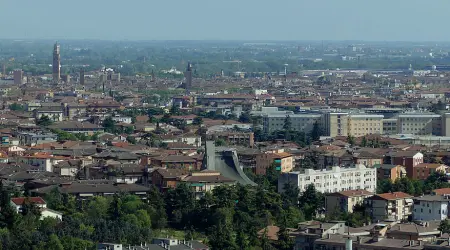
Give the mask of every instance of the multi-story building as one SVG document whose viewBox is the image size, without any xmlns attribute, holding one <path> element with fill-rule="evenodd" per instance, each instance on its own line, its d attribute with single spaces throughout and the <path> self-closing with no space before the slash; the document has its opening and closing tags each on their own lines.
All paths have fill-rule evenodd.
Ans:
<svg viewBox="0 0 450 250">
<path fill-rule="evenodd" d="M 400 134 L 405 134 L 426 135 L 441 135 L 441 116 L 437 114 L 433 113 L 422 113 L 416 112 L 418 113 L 403 113 L 398 116 L 397 127 L 397 132 Z"/>
<path fill-rule="evenodd" d="M 370 192 L 375 192 L 377 184 L 376 175 L 376 169 L 372 168 L 368 168 L 363 165 L 356 165 L 348 168 L 334 167 L 328 169 L 320 170 L 306 169 L 301 172 L 297 171 L 296 172 L 282 173 L 279 178 L 278 183 L 278 192 L 282 193 L 285 184 L 290 183 L 299 188 L 300 192 L 302 192 L 306 189 L 308 185 L 314 185 L 317 191 L 324 193 L 329 193 L 349 190 L 364 189 Z"/>
<path fill-rule="evenodd" d="M 14 70 L 13 74 L 14 80 L 14 84 L 17 85 L 22 85 L 23 83 L 23 71 L 20 69 L 16 70 Z"/>
<path fill-rule="evenodd" d="M 322 122 L 323 126 L 324 126 L 325 134 L 331 136 L 331 137 L 342 136 L 348 136 L 348 113 L 344 112 L 329 112 L 331 113 L 326 113 L 324 114 L 324 118 Z"/>
<path fill-rule="evenodd" d="M 400 152 L 396 152 L 391 155 L 391 164 L 404 166 L 406 170 L 408 179 L 409 178 L 414 178 L 414 168 L 418 165 L 422 163 L 423 163 L 423 157 L 424 157 L 422 153 L 415 151 L 398 151 Z"/>
<path fill-rule="evenodd" d="M 258 175 L 263 175 L 266 173 L 266 169 L 273 165 L 275 165 L 276 170 L 282 172 L 289 172 L 293 170 L 294 164 L 294 160 L 292 155 L 288 153 L 283 150 L 277 150 L 275 151 L 270 151 L 260 154 L 256 156 L 256 164 L 255 173 Z"/>
<path fill-rule="evenodd" d="M 390 193 L 378 194 L 366 199 L 365 203 L 366 207 L 366 213 L 375 221 L 379 220 L 400 221 L 408 220 L 408 218 L 412 215 L 413 201 L 413 196 L 402 192 L 396 192 Z"/>
<path fill-rule="evenodd" d="M 58 122 L 63 121 L 64 117 L 64 113 L 61 107 L 53 106 L 49 106 L 47 107 L 41 107 L 37 109 L 33 110 L 33 114 L 35 119 L 39 119 L 45 116 L 47 116 L 50 120 L 54 122 Z"/>
<path fill-rule="evenodd" d="M 384 115 L 366 114 L 350 114 L 348 120 L 349 118 L 348 127 L 349 135 L 358 137 L 367 135 L 372 134 L 383 134 L 383 121 Z"/>
<path fill-rule="evenodd" d="M 380 180 L 389 179 L 393 182 L 397 179 L 399 178 L 406 177 L 406 170 L 403 166 L 399 165 L 385 164 L 380 164 L 372 166 L 377 169 L 377 180 Z"/>
<path fill-rule="evenodd" d="M 242 132 L 232 131 L 228 131 L 226 132 L 216 132 L 207 134 L 206 137 L 207 140 L 211 140 L 222 139 L 227 142 L 228 145 L 240 145 L 248 147 L 253 147 L 254 145 L 254 133 L 252 132 Z"/>
<path fill-rule="evenodd" d="M 325 196 L 325 208 L 327 214 L 331 214 L 337 212 L 341 213 L 339 212 L 353 213 L 353 210 L 356 205 L 362 205 L 365 199 L 373 196 L 373 193 L 369 192 L 365 190 L 347 190 L 349 191 L 344 191 L 332 193 Z"/>
<path fill-rule="evenodd" d="M 270 113 L 263 115 L 263 126 L 264 132 L 269 133 L 276 131 L 284 130 L 285 123 L 286 119 L 289 119 L 291 124 L 290 126 L 292 130 L 296 131 L 300 131 L 308 133 L 313 129 L 315 123 L 321 123 L 322 119 L 322 115 L 317 113 L 310 113 L 294 114 L 293 112 L 285 111 L 279 111 L 275 113 Z"/>
<path fill-rule="evenodd" d="M 446 173 L 447 168 L 449 167 L 443 164 L 434 163 L 436 164 L 430 163 L 421 163 L 419 164 L 418 164 L 413 168 L 412 175 L 409 175 L 414 179 L 425 180 L 432 174 L 436 172 Z"/>
<path fill-rule="evenodd" d="M 383 134 L 387 135 L 391 135 L 399 133 L 397 131 L 398 124 L 397 126 L 397 118 L 390 118 L 388 119 L 384 119 L 382 120 L 383 124 Z"/>
<path fill-rule="evenodd" d="M 413 215 L 413 219 L 416 220 L 429 221 L 436 220 L 440 221 L 448 218 L 448 212 L 450 197 L 446 195 L 427 195 L 414 198 Z"/>
<path fill-rule="evenodd" d="M 52 142 L 56 142 L 58 137 L 56 134 L 50 133 L 28 133 L 24 132 L 26 133 L 19 133 L 17 136 L 19 140 L 19 144 L 21 145 L 32 146 L 38 145 L 44 143 Z"/>
</svg>

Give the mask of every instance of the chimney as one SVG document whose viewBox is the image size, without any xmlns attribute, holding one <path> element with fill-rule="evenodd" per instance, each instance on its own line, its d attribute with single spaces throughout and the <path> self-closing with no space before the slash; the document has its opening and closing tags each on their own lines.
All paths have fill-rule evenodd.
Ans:
<svg viewBox="0 0 450 250">
<path fill-rule="evenodd" d="M 409 246 L 414 246 L 414 240 L 410 240 L 409 242 Z"/>
</svg>

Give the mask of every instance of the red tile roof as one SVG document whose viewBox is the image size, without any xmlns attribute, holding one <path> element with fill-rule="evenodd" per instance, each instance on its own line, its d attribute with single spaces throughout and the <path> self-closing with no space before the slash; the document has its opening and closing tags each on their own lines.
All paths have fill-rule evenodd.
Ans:
<svg viewBox="0 0 450 250">
<path fill-rule="evenodd" d="M 16 205 L 23 205 L 24 202 L 27 198 L 30 202 L 30 203 L 43 205 L 47 203 L 40 197 L 19 197 L 17 198 L 11 198 L 11 201 Z"/>
<path fill-rule="evenodd" d="M 375 195 L 383 199 L 388 200 L 393 200 L 400 199 L 410 198 L 414 197 L 406 193 L 402 192 L 394 192 L 392 193 L 386 193 Z"/>
</svg>

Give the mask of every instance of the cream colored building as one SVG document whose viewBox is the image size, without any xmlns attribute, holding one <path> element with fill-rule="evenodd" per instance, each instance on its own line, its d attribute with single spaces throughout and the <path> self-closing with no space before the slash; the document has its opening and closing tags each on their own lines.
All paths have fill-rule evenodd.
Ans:
<svg viewBox="0 0 450 250">
<path fill-rule="evenodd" d="M 352 136 L 358 137 L 373 134 L 383 134 L 383 121 L 384 115 L 366 114 L 349 114 L 348 129 L 348 134 Z"/>
<path fill-rule="evenodd" d="M 325 208 L 327 214 L 331 214 L 337 212 L 343 212 L 352 213 L 355 206 L 358 205 L 363 205 L 365 199 L 373 196 L 373 193 L 362 189 L 358 190 L 351 190 L 332 193 L 325 196 Z"/>
<path fill-rule="evenodd" d="M 323 170 L 305 169 L 300 172 L 300 171 L 285 173 L 282 172 L 278 180 L 278 192 L 283 193 L 285 183 L 290 183 L 298 187 L 300 192 L 305 191 L 308 186 L 312 184 L 314 185 L 317 191 L 324 193 L 338 192 L 347 190 L 364 189 L 370 192 L 375 192 L 377 184 L 376 175 L 376 169 L 372 168 L 368 168 L 363 165 L 354 165 L 356 166 L 346 168 L 342 167 L 333 167 L 330 169 Z"/>
<path fill-rule="evenodd" d="M 398 116 L 397 127 L 397 132 L 400 134 L 426 135 L 441 135 L 442 120 L 440 115 L 432 113 L 422 113 L 418 112 L 416 113 L 403 113 Z"/>
<path fill-rule="evenodd" d="M 327 135 L 332 136 L 330 137 L 343 136 L 348 136 L 348 113 L 344 112 L 331 112 L 333 113 L 328 113 L 324 114 L 324 118 L 322 124 L 324 125 L 324 129 Z"/>
<path fill-rule="evenodd" d="M 366 199 L 365 203 L 366 207 L 366 213 L 371 217 L 373 221 L 383 220 L 396 221 L 401 221 L 408 220 L 408 218 L 412 216 L 413 208 L 413 196 L 402 192 L 394 192 L 390 193 L 378 194 Z"/>
</svg>

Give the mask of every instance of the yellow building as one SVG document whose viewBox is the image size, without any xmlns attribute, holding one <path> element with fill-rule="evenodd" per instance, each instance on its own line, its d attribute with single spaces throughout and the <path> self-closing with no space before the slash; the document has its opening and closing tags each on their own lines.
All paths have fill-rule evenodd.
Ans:
<svg viewBox="0 0 450 250">
<path fill-rule="evenodd" d="M 364 199 L 373 196 L 373 193 L 362 189 L 358 190 L 350 190 L 332 193 L 325 196 L 325 206 L 327 214 L 331 214 L 335 212 L 343 212 L 352 213 L 355 206 L 358 205 L 363 205 Z"/>
<path fill-rule="evenodd" d="M 348 125 L 348 134 L 352 136 L 359 137 L 372 134 L 383 134 L 383 121 L 384 115 L 362 114 L 353 114 L 349 116 Z"/>
</svg>

